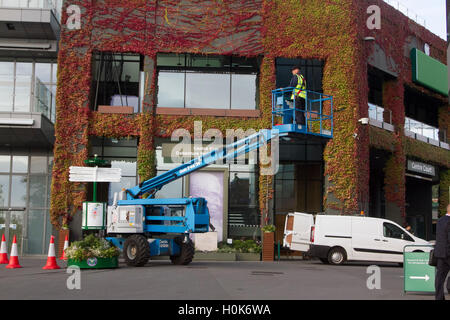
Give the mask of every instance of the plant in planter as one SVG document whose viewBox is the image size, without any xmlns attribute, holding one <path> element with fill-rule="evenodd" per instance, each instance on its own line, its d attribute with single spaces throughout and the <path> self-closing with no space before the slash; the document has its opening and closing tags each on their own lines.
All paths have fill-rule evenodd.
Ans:
<svg viewBox="0 0 450 320">
<path fill-rule="evenodd" d="M 263 227 L 262 226 L 263 238 L 263 249 L 262 260 L 265 261 L 273 261 L 274 259 L 274 238 L 275 240 L 274 234 L 276 229 L 274 225 L 267 225 Z"/>
<path fill-rule="evenodd" d="M 113 268 L 118 267 L 118 257 L 120 254 L 120 250 L 109 242 L 102 238 L 98 238 L 93 235 L 89 235 L 81 241 L 73 242 L 65 251 L 68 261 L 68 266 L 72 265 L 76 265 L 83 269 Z"/>
</svg>

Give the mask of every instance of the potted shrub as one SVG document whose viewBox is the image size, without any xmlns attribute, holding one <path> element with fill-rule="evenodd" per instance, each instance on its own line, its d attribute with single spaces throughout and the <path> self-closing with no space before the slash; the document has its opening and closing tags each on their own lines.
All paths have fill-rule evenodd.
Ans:
<svg viewBox="0 0 450 320">
<path fill-rule="evenodd" d="M 68 261 L 67 266 L 75 265 L 83 269 L 118 268 L 118 257 L 120 254 L 120 250 L 109 242 L 102 238 L 98 238 L 93 235 L 89 235 L 81 241 L 73 242 L 65 251 Z"/>
<path fill-rule="evenodd" d="M 275 255 L 274 249 L 275 227 L 274 225 L 266 225 L 261 229 L 263 233 L 263 247 L 262 260 L 265 261 L 274 261 L 274 253 Z"/>
<path fill-rule="evenodd" d="M 262 250 L 262 246 L 253 240 L 236 240 L 234 241 L 233 242 L 233 246 L 236 250 L 236 260 L 239 261 L 260 261 L 260 258 Z"/>
</svg>

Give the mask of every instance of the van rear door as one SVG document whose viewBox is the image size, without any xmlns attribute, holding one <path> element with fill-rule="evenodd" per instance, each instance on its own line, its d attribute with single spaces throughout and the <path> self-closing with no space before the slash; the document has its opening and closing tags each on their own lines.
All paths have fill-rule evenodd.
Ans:
<svg viewBox="0 0 450 320">
<path fill-rule="evenodd" d="M 289 248 L 295 251 L 307 252 L 309 250 L 311 242 L 311 230 L 314 225 L 314 217 L 312 214 L 300 213 L 291 213 L 286 216 L 284 235 L 284 240 L 283 242 L 284 246 Z"/>
</svg>

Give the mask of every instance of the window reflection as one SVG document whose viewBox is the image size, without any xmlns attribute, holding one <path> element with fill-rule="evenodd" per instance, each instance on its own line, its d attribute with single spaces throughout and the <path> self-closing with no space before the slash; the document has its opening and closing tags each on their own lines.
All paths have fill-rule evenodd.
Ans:
<svg viewBox="0 0 450 320">
<path fill-rule="evenodd" d="M 231 109 L 256 109 L 256 84 L 257 78 L 256 74 L 249 75 L 239 74 L 232 74 L 231 101 Z"/>
<path fill-rule="evenodd" d="M 12 168 L 14 173 L 27 173 L 28 167 L 28 156 L 13 156 L 13 164 Z"/>
<path fill-rule="evenodd" d="M 165 107 L 184 108 L 184 85 L 185 75 L 184 73 L 166 72 L 160 72 L 158 79 L 158 106 Z"/>
<path fill-rule="evenodd" d="M 228 109 L 230 105 L 230 88 L 229 84 L 230 76 L 226 74 L 191 73 L 186 74 L 186 108 L 205 108 L 224 109 Z"/>
<path fill-rule="evenodd" d="M 10 170 L 10 158 L 12 158 L 8 155 L 0 155 L 0 172 L 4 173 L 8 173 Z"/>
<path fill-rule="evenodd" d="M 9 175 L 0 175 L 0 207 L 8 207 L 9 186 Z"/>
<path fill-rule="evenodd" d="M 179 54 L 158 54 L 157 60 L 159 72 L 158 79 L 158 107 L 232 109 L 257 109 L 257 78 L 258 66 L 257 59 L 249 59 L 240 57 L 209 55 Z"/>
<path fill-rule="evenodd" d="M 27 185 L 27 177 L 25 176 L 12 176 L 11 183 L 11 206 L 14 207 L 26 207 Z"/>
</svg>

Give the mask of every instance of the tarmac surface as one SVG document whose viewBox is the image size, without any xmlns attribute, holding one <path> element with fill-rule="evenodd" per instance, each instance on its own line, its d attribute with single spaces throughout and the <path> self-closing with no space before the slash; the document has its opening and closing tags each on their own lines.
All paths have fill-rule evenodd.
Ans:
<svg viewBox="0 0 450 320">
<path fill-rule="evenodd" d="M 318 261 L 291 260 L 275 262 L 201 262 L 195 261 L 188 266 L 176 266 L 167 261 L 152 261 L 142 268 L 127 267 L 122 261 L 118 269 L 91 270 L 81 270 L 80 281 L 80 289 L 69 290 L 67 286 L 68 278 L 72 275 L 65 271 L 66 262 L 57 261 L 62 268 L 58 270 L 41 270 L 45 263 L 46 258 L 21 257 L 20 262 L 23 268 L 11 270 L 0 264 L 0 299 L 101 299 L 138 300 L 143 299 L 198 300 L 302 300 L 306 299 L 331 300 L 337 299 L 342 300 L 433 300 L 435 295 L 425 293 L 415 294 L 403 292 L 403 269 L 395 264 L 379 265 L 381 269 L 381 289 L 369 290 L 367 286 L 367 280 L 371 274 L 367 273 L 368 264 L 349 264 L 341 266 L 325 265 Z"/>
</svg>

